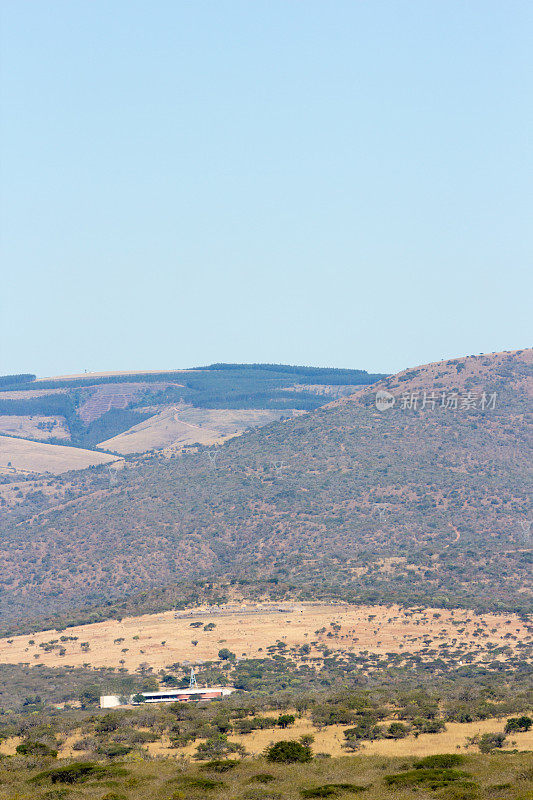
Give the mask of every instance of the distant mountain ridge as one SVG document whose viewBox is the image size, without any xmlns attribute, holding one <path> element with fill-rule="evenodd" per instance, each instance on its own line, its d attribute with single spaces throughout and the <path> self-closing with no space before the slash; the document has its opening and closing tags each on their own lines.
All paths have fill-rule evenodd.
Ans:
<svg viewBox="0 0 533 800">
<path fill-rule="evenodd" d="M 46 441 L 51 444 L 73 445 L 90 449 L 112 440 L 158 413 L 167 411 L 178 405 L 197 408 L 287 411 L 289 416 L 295 410 L 311 410 L 324 404 L 328 387 L 343 387 L 342 395 L 383 377 L 379 374 L 370 374 L 363 370 L 318 368 L 270 364 L 216 364 L 206 367 L 163 372 L 143 372 L 97 373 L 35 380 L 35 375 L 25 374 L 0 377 L 0 434 L 9 434 Z M 18 429 L 13 424 L 13 417 L 21 417 Z M 36 425 L 41 429 L 32 438 L 31 431 Z"/>
<path fill-rule="evenodd" d="M 530 529 L 532 349 L 462 358 L 407 370 L 294 419 L 277 422 L 215 447 L 199 447 L 195 453 L 133 460 L 111 478 L 107 467 L 95 468 L 69 479 L 69 502 L 47 511 L 46 501 L 29 509 L 6 514 L 1 526 L 0 612 L 4 618 L 72 610 L 158 590 L 193 580 L 240 583 L 247 586 L 285 586 L 294 596 L 372 602 L 403 602 L 526 611 L 530 609 L 531 533 Z M 497 395 L 494 407 L 440 405 L 440 396 Z M 377 390 L 396 396 L 394 405 L 380 411 L 376 406 Z M 436 393 L 435 407 L 422 406 L 423 391 Z"/>
</svg>

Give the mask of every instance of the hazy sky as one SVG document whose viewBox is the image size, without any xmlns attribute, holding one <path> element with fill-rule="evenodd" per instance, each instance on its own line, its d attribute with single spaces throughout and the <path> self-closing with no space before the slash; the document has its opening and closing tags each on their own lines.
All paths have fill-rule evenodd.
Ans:
<svg viewBox="0 0 533 800">
<path fill-rule="evenodd" d="M 175 368 L 221 361 L 255 361 L 341 366 L 388 371 L 453 356 L 531 345 L 532 229 L 533 3 L 529 0 L 396 0 L 248 0 L 244 1 L 104 0 L 2 0 L 2 248 L 0 373 L 30 371 L 42 375 L 105 369 Z"/>
</svg>

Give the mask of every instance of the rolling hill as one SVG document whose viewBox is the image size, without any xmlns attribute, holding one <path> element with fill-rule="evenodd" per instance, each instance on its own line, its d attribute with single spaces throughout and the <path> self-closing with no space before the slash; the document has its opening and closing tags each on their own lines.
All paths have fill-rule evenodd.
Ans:
<svg viewBox="0 0 533 800">
<path fill-rule="evenodd" d="M 383 376 L 360 370 L 319 368 L 264 364 L 214 364 L 203 368 L 176 371 L 131 373 L 125 372 L 87 374 L 38 379 L 30 374 L 0 376 L 0 433 L 28 440 L 88 449 L 104 449 L 120 454 L 151 452 L 155 450 L 218 442 L 241 433 L 250 426 L 258 426 L 299 411 L 317 408 L 335 397 L 347 395 Z M 41 473 L 41 460 L 25 461 L 25 470 Z M 178 408 L 180 419 L 174 419 Z"/>
<path fill-rule="evenodd" d="M 4 620 L 114 603 L 143 610 L 143 602 L 170 606 L 180 600 L 186 582 L 201 580 L 222 596 L 232 581 L 253 596 L 290 595 L 304 599 L 336 598 L 352 602 L 392 602 L 524 611 L 531 607 L 529 580 L 531 563 L 529 490 L 531 473 L 530 419 L 533 351 L 529 350 L 468 357 L 408 370 L 301 416 L 251 431 L 220 446 L 198 447 L 195 452 L 149 455 L 131 460 L 119 472 L 100 467 L 69 477 L 69 503 L 54 504 L 52 493 L 29 509 L 24 505 L 5 512 L 1 530 L 0 611 Z M 377 390 L 394 397 L 382 410 L 376 407 Z"/>
<path fill-rule="evenodd" d="M 240 434 L 246 429 L 263 426 L 279 419 L 303 413 L 295 411 L 288 412 L 265 409 L 197 409 L 184 405 L 168 407 L 126 431 L 99 444 L 99 448 L 123 454 L 142 453 L 154 450 L 163 450 L 167 453 L 179 452 L 182 448 L 199 444 L 206 445 L 217 444 Z"/>
<path fill-rule="evenodd" d="M 85 469 L 92 466 L 112 463 L 118 460 L 116 456 L 83 449 L 49 444 L 18 438 L 0 435 L 0 476 L 14 476 L 21 481 L 26 474 L 32 476 L 36 472 L 56 475 L 74 470 Z"/>
</svg>

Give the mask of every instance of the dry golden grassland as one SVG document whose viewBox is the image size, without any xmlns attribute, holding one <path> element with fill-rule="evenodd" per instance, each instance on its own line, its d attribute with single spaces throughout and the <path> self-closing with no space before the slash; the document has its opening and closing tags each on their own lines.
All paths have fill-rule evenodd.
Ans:
<svg viewBox="0 0 533 800">
<path fill-rule="evenodd" d="M 196 444 L 210 445 L 222 442 L 242 433 L 249 427 L 263 426 L 277 420 L 284 415 L 291 415 L 291 411 L 231 409 L 201 409 L 188 406 L 173 406 L 163 410 L 126 431 L 114 437 L 102 442 L 97 446 L 120 454 L 140 453 L 159 449 L 178 450 L 184 446 Z"/>
<path fill-rule="evenodd" d="M 7 415 L 0 415 L 0 434 L 19 437 L 30 437 L 33 439 L 46 440 L 52 437 L 62 439 L 70 439 L 70 434 L 66 426 L 64 417 L 54 416 L 29 416 Z"/>
<path fill-rule="evenodd" d="M 54 445 L 0 435 L 0 473 L 9 474 L 21 474 L 44 473 L 60 474 L 75 469 L 84 469 L 93 465 L 113 462 L 117 460 L 117 456 L 77 448 L 59 445 Z"/>
<path fill-rule="evenodd" d="M 507 716 L 466 723 L 446 722 L 446 730 L 436 734 L 421 734 L 416 738 L 409 736 L 403 739 L 385 739 L 361 742 L 361 748 L 358 752 L 365 755 L 392 757 L 422 757 L 435 754 L 456 752 L 471 753 L 478 752 L 477 746 L 469 741 L 475 736 L 504 730 Z M 333 757 L 345 756 L 347 752 L 343 745 L 345 741 L 344 732 L 351 725 L 331 725 L 320 729 L 314 726 L 310 718 L 303 715 L 288 729 L 273 728 L 253 731 L 247 734 L 233 734 L 228 736 L 229 740 L 243 745 L 250 756 L 259 756 L 272 743 L 288 739 L 297 739 L 303 735 L 313 736 L 313 752 L 326 753 Z M 160 740 L 144 745 L 147 753 L 154 757 L 180 758 L 193 759 L 199 741 L 180 748 L 172 748 L 167 736 L 163 735 Z M 504 747 L 521 751 L 533 751 L 533 729 L 527 732 L 510 733 Z M 73 748 L 74 743 L 83 735 L 82 729 L 72 732 L 61 740 L 59 758 L 78 757 L 83 751 Z M 22 737 L 14 736 L 0 742 L 0 755 L 14 755 Z M 265 717 L 278 715 L 268 712 Z"/>
<path fill-rule="evenodd" d="M 470 723 L 446 722 L 446 730 L 436 734 L 421 734 L 416 738 L 409 736 L 403 739 L 385 739 L 361 742 L 361 753 L 369 755 L 394 756 L 423 756 L 449 752 L 477 752 L 477 747 L 466 740 L 477 735 L 490 732 L 503 731 L 506 720 L 493 718 Z M 260 755 L 270 743 L 288 739 L 296 739 L 303 735 L 310 735 L 314 737 L 313 750 L 319 753 L 326 753 L 334 757 L 346 755 L 344 731 L 351 725 L 331 725 L 318 730 L 307 716 L 296 719 L 296 723 L 286 730 L 276 728 L 253 731 L 247 734 L 228 736 L 229 740 L 242 744 L 250 755 Z M 171 756 L 177 753 L 190 758 L 194 755 L 198 742 L 176 751 L 169 747 L 169 740 L 164 740 L 146 745 L 150 754 Z M 505 745 L 520 750 L 533 750 L 533 728 L 529 731 L 510 735 Z M 70 755 L 67 742 L 65 756 Z M 383 721 L 385 725 L 395 720 Z M 278 716 L 268 713 L 263 716 Z"/>
<path fill-rule="evenodd" d="M 175 613 L 171 611 L 162 613 L 102 622 L 67 629 L 62 633 L 77 640 L 60 642 L 57 630 L 0 639 L 0 663 L 21 663 L 57 666 L 89 664 L 94 667 L 124 667 L 131 671 L 147 662 L 155 671 L 177 662 L 197 662 L 216 659 L 219 649 L 228 648 L 239 658 L 265 657 L 267 648 L 279 640 L 289 647 L 311 645 L 310 657 L 322 657 L 317 647 L 326 646 L 333 651 L 385 653 L 417 652 L 428 646 L 436 647 L 453 642 L 456 649 L 461 646 L 475 658 L 486 653 L 488 644 L 508 645 L 513 651 L 519 643 L 532 640 L 526 625 L 514 614 L 493 614 L 477 615 L 467 610 L 424 609 L 415 611 L 394 606 L 359 606 L 316 604 L 302 604 L 280 611 L 276 605 L 266 603 L 261 606 L 243 605 L 236 610 L 198 609 Z M 216 627 L 211 632 L 191 625 L 196 622 L 214 623 Z M 40 645 L 52 641 L 56 646 L 47 653 Z M 64 648 L 64 655 L 59 656 L 59 646 Z"/>
</svg>

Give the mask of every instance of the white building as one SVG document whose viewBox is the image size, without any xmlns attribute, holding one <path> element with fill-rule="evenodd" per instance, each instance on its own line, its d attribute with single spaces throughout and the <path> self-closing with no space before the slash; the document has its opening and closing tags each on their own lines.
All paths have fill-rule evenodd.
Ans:
<svg viewBox="0 0 533 800">
<path fill-rule="evenodd" d="M 230 687 L 219 687 L 199 688 L 198 687 L 182 689 L 177 688 L 167 689 L 162 691 L 146 692 L 139 693 L 145 699 L 141 702 L 148 703 L 181 702 L 195 702 L 219 700 L 229 695 L 235 690 Z M 133 696 L 137 697 L 138 695 L 133 695 L 127 698 L 122 698 L 118 695 L 105 695 L 100 697 L 100 708 L 114 708 L 126 704 L 133 704 Z"/>
</svg>

